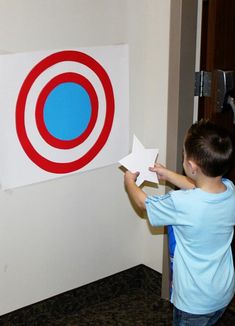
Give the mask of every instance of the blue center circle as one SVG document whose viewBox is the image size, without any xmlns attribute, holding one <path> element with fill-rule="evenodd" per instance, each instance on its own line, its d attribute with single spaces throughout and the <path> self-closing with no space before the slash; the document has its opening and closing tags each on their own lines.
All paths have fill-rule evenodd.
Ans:
<svg viewBox="0 0 235 326">
<path fill-rule="evenodd" d="M 44 108 L 44 122 L 48 132 L 56 138 L 62 140 L 72 140 L 81 135 L 86 129 L 89 123 L 91 116 L 91 104 L 89 96 L 85 89 L 81 85 L 71 82 L 66 82 L 60 84 L 51 91 L 46 100 Z"/>
</svg>

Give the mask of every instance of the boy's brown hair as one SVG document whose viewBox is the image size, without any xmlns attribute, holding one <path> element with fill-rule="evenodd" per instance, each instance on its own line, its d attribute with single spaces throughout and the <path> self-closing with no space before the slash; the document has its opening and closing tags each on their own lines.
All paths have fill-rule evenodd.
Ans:
<svg viewBox="0 0 235 326">
<path fill-rule="evenodd" d="M 232 141 L 227 131 L 224 129 L 207 120 L 201 120 L 198 122 L 193 124 L 189 129 L 186 135 L 184 144 L 184 148 L 186 152 L 187 159 L 191 159 L 199 166 L 201 170 L 206 176 L 213 177 L 222 176 L 226 174 L 231 167 L 233 160 L 233 146 Z"/>
</svg>

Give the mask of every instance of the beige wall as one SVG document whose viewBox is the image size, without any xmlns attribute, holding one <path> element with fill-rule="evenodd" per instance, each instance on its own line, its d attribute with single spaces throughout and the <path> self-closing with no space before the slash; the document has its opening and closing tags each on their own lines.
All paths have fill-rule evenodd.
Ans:
<svg viewBox="0 0 235 326">
<path fill-rule="evenodd" d="M 180 172 L 182 172 L 182 149 L 184 136 L 186 131 L 193 122 L 194 98 L 194 80 L 195 64 L 196 42 L 197 20 L 197 0 L 177 0 L 172 2 L 171 11 L 171 25 L 170 46 L 169 69 L 169 95 L 168 110 L 167 161 L 172 169 L 176 169 Z"/>
<path fill-rule="evenodd" d="M 162 268 L 162 235 L 152 234 L 145 221 L 137 216 L 132 209 L 123 188 L 123 176 L 117 164 L 109 167 L 67 177 L 6 192 L 0 191 L 0 314 L 2 314 L 134 266 L 143 263 L 161 272 Z M 13 52 L 101 45 L 128 43 L 130 51 L 130 137 L 134 132 L 147 147 L 157 147 L 161 150 L 159 160 L 164 164 L 166 156 L 167 112 L 169 49 L 170 0 L 158 1 L 152 0 L 0 0 L 0 46 L 2 50 Z M 163 192 L 164 188 L 147 190 L 154 192 Z"/>
</svg>

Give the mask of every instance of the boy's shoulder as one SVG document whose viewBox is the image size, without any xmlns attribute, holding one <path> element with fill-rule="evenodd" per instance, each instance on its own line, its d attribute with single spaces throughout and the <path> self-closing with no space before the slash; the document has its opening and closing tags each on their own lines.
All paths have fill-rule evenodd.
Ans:
<svg viewBox="0 0 235 326">
<path fill-rule="evenodd" d="M 223 200 L 227 198 L 234 197 L 235 199 L 235 187 L 232 181 L 226 178 L 223 178 L 222 181 L 226 187 L 226 191 L 222 193 L 210 193 L 206 192 L 199 188 L 186 189 L 182 189 L 171 191 L 170 193 L 173 201 L 181 200 L 185 201 L 189 201 L 199 199 L 205 199 L 211 201 L 217 200 L 215 201 Z"/>
</svg>

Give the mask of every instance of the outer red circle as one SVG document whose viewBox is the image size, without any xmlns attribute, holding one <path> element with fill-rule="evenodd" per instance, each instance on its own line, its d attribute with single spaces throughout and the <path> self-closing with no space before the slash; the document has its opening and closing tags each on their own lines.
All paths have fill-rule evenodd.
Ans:
<svg viewBox="0 0 235 326">
<path fill-rule="evenodd" d="M 52 173 L 67 173 L 75 171 L 85 166 L 98 154 L 105 144 L 109 136 L 113 123 L 115 107 L 114 100 L 114 95 L 112 85 L 108 75 L 104 68 L 94 59 L 88 55 L 82 52 L 70 50 L 66 51 L 63 51 L 52 54 L 40 61 L 29 73 L 23 83 L 19 93 L 16 105 L 16 129 L 19 140 L 26 154 L 36 165 L 45 170 Z M 98 77 L 103 87 L 106 100 L 106 112 L 104 124 L 99 136 L 93 146 L 82 156 L 76 160 L 69 162 L 62 163 L 49 160 L 38 153 L 32 145 L 27 135 L 25 124 L 25 110 L 27 98 L 30 90 L 34 82 L 43 71 L 56 64 L 63 61 L 72 61 L 81 63 L 89 67 Z"/>
<path fill-rule="evenodd" d="M 45 86 L 42 90 L 38 98 L 36 105 L 36 109 L 35 114 L 37 127 L 43 139 L 50 145 L 57 148 L 62 149 L 69 149 L 73 148 L 77 146 L 86 140 L 92 131 L 94 127 L 97 120 L 98 112 L 98 99 L 94 88 L 90 82 L 83 76 L 79 74 L 70 72 L 58 75 L 50 80 Z M 52 90 L 60 84 L 66 82 L 72 82 L 81 85 L 85 89 L 89 96 L 91 104 L 91 117 L 87 127 L 82 134 L 75 138 L 70 140 L 62 140 L 55 137 L 49 132 L 45 124 L 44 118 L 44 114 L 45 103 L 49 94 L 50 94 Z"/>
</svg>

